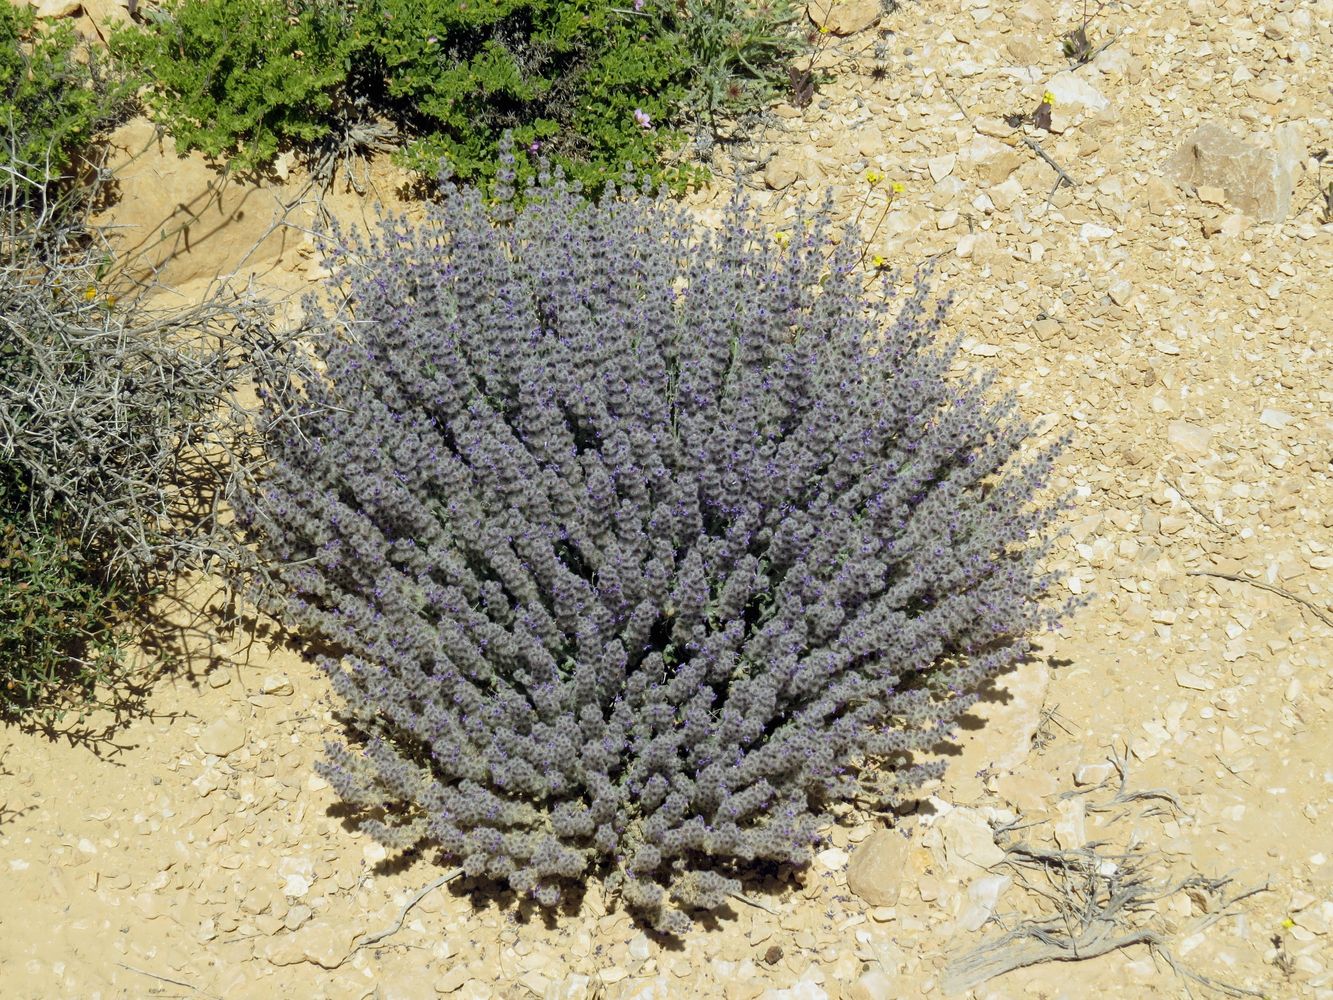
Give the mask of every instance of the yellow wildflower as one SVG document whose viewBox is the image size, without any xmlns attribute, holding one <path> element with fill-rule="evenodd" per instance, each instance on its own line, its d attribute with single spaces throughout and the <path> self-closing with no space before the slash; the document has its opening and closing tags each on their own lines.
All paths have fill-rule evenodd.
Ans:
<svg viewBox="0 0 1333 1000">
<path fill-rule="evenodd" d="M 872 256 L 872 265 L 877 269 L 883 269 L 886 264 L 885 258 L 882 256 L 877 254 Z"/>
<path fill-rule="evenodd" d="M 1047 90 L 1043 95 L 1042 103 L 1053 107 L 1056 101 L 1055 95 Z"/>
<path fill-rule="evenodd" d="M 788 246 L 790 242 L 790 235 L 783 231 L 779 231 L 774 234 L 774 239 L 777 244 L 782 247 Z"/>
<path fill-rule="evenodd" d="M 1292 918 L 1288 917 L 1282 921 L 1281 926 L 1285 929 L 1290 929 L 1295 926 L 1295 922 Z"/>
<path fill-rule="evenodd" d="M 872 170 L 867 172 L 865 176 L 866 181 L 872 186 L 877 185 L 882 179 L 882 174 Z"/>
<path fill-rule="evenodd" d="M 97 295 L 96 287 L 91 285 L 84 291 L 84 296 L 85 300 L 90 301 L 94 300 Z"/>
<path fill-rule="evenodd" d="M 893 182 L 891 186 L 892 192 L 895 194 L 900 194 L 904 192 L 905 188 L 901 182 Z"/>
</svg>

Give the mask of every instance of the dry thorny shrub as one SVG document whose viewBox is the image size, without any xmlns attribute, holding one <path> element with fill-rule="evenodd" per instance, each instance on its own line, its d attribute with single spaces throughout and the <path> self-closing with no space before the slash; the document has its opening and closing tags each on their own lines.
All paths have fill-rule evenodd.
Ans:
<svg viewBox="0 0 1333 1000">
<path fill-rule="evenodd" d="M 122 277 L 128 269 L 114 257 L 106 233 L 87 223 L 112 181 L 109 171 L 93 167 L 79 180 L 58 189 L 33 181 L 44 173 L 19 162 L 0 173 L 0 201 L 5 209 L 0 236 L 0 458 L 29 483 L 29 515 L 36 521 L 57 505 L 112 578 L 142 583 L 156 573 L 204 565 L 215 559 L 246 560 L 246 554 L 234 543 L 223 499 L 228 484 L 246 473 L 254 461 L 243 399 L 256 365 L 275 359 L 279 340 L 255 296 L 217 281 L 189 308 L 165 308 L 152 302 L 151 288 Z"/>
<path fill-rule="evenodd" d="M 237 293 L 219 279 L 187 308 L 158 306 L 160 286 L 124 277 L 134 270 L 114 253 L 111 233 L 88 222 L 116 193 L 112 172 L 85 160 L 73 177 L 13 154 L 0 169 L 0 488 L 0 521 L 11 530 L 0 558 L 0 605 L 16 626 L 0 635 L 0 705 L 35 721 L 60 717 L 72 691 L 81 716 L 94 703 L 115 709 L 118 721 L 139 696 L 121 660 L 133 634 L 155 662 L 166 661 L 181 641 L 160 635 L 166 612 L 157 595 L 187 569 L 228 570 L 229 581 L 265 572 L 232 531 L 226 493 L 259 463 L 246 401 L 257 368 L 278 365 L 300 332 L 275 333 L 269 312 L 249 290 Z M 110 702 L 97 701 L 92 692 L 106 689 Z M 53 552 L 69 553 L 57 566 Z"/>
</svg>

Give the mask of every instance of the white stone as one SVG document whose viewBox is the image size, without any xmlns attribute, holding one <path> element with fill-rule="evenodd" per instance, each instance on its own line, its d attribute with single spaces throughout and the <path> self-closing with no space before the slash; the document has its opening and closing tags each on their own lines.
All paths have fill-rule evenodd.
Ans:
<svg viewBox="0 0 1333 1000">
<path fill-rule="evenodd" d="M 287 675 L 282 673 L 267 676 L 263 681 L 261 690 L 264 694 L 276 696 L 290 696 L 295 692 L 291 681 Z"/>
<path fill-rule="evenodd" d="M 75 15 L 81 8 L 81 3 L 77 0 L 43 0 L 36 4 L 34 12 L 39 19 L 55 19 Z"/>
<path fill-rule="evenodd" d="M 1075 770 L 1074 779 L 1076 785 L 1081 786 L 1098 785 L 1107 780 L 1116 772 L 1111 763 L 1100 763 L 1098 764 L 1087 764 L 1081 765 Z"/>
<path fill-rule="evenodd" d="M 962 877 L 969 878 L 1003 861 L 1004 851 L 995 844 L 993 831 L 987 821 L 974 810 L 966 807 L 956 807 L 938 819 L 934 827 L 941 833 L 942 843 L 938 853 L 943 868 Z"/>
<path fill-rule="evenodd" d="M 927 162 L 928 169 L 933 180 L 937 183 L 950 175 L 954 169 L 957 159 L 956 154 L 951 153 L 931 158 Z"/>
<path fill-rule="evenodd" d="M 205 729 L 198 739 L 198 747 L 202 752 L 224 758 L 244 745 L 247 733 L 244 727 L 225 718 L 216 720 Z"/>
<path fill-rule="evenodd" d="M 1055 99 L 1055 111 L 1065 107 L 1076 107 L 1085 111 L 1102 111 L 1109 107 L 1110 101 L 1082 75 L 1069 71 L 1056 74 L 1045 83 L 1044 91 L 1050 93 Z"/>
<path fill-rule="evenodd" d="M 292 898 L 303 898 L 309 891 L 312 883 L 304 876 L 296 873 L 286 876 L 282 892 L 286 896 Z"/>
<path fill-rule="evenodd" d="M 645 934 L 639 933 L 630 939 L 628 946 L 628 950 L 630 957 L 638 961 L 646 961 L 651 955 L 651 950 L 650 943 Z"/>
<path fill-rule="evenodd" d="M 1056 809 L 1060 818 L 1054 823 L 1053 830 L 1056 841 L 1064 850 L 1076 850 L 1084 846 L 1087 842 L 1085 823 L 1085 801 L 1081 798 L 1065 799 L 1058 803 Z"/>
<path fill-rule="evenodd" d="M 820 852 L 816 855 L 816 859 L 822 867 L 830 871 L 841 871 L 847 866 L 850 857 L 848 853 L 837 847 L 833 847 Z"/>
<path fill-rule="evenodd" d="M 1201 456 L 1207 454 L 1210 448 L 1212 432 L 1206 428 L 1184 421 L 1171 421 L 1167 427 L 1167 439 L 1169 444 L 1178 451 L 1188 455 Z"/>
<path fill-rule="evenodd" d="M 1260 423 L 1271 428 L 1277 429 L 1281 429 L 1288 425 L 1294 418 L 1291 414 L 1281 410 L 1270 408 L 1266 408 L 1262 410 L 1259 419 Z"/>
</svg>

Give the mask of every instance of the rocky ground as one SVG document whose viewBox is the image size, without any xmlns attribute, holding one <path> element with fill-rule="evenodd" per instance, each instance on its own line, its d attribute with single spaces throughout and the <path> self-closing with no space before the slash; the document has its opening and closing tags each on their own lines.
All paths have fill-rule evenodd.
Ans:
<svg viewBox="0 0 1333 1000">
<path fill-rule="evenodd" d="M 505 899 L 477 899 L 450 882 L 414 899 L 442 873 L 424 858 L 396 862 L 342 825 L 331 791 L 309 767 L 336 729 L 328 683 L 264 629 L 220 642 L 207 634 L 208 581 L 183 587 L 171 614 L 183 666 L 152 691 L 151 713 L 102 740 L 48 740 L 12 729 L 0 733 L 0 969 L 7 997 L 636 998 L 1054 998 L 1236 995 L 1333 998 L 1333 485 L 1333 226 L 1325 222 L 1319 150 L 1333 144 L 1333 2 L 1160 0 L 1106 6 L 1087 29 L 1093 59 L 1070 70 L 1060 37 L 1081 24 L 1081 3 L 929 0 L 887 13 L 849 1 L 834 9 L 820 60 L 835 76 L 805 109 L 785 106 L 736 160 L 776 227 L 832 191 L 838 215 L 874 233 L 871 253 L 906 271 L 935 256 L 937 285 L 958 295 L 950 322 L 967 337 L 963 362 L 995 370 L 1045 435 L 1075 432 L 1058 481 L 1080 498 L 1055 563 L 1070 591 L 1093 600 L 1026 665 L 1001 680 L 949 749 L 950 769 L 909 814 L 889 820 L 849 812 L 804 880 L 758 889 L 725 918 L 672 948 L 643 934 L 592 885 L 577 912 L 524 922 Z M 298 177 L 260 189 L 201 188 L 202 168 L 150 145 L 124 172 L 117 221 L 146 234 L 189 209 L 197 217 L 161 273 L 186 299 L 218 272 L 254 275 L 274 290 L 299 291 L 320 274 L 299 231 L 266 234 L 275 197 L 299 188 Z M 691 200 L 707 219 L 729 191 L 724 182 Z M 1050 129 L 1005 117 L 1036 112 L 1050 93 Z M 333 206 L 348 215 L 372 198 L 351 194 Z"/>
</svg>

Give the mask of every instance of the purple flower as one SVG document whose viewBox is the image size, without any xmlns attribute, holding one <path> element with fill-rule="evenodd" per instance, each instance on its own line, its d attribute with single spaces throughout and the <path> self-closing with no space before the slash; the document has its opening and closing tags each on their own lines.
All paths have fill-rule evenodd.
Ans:
<svg viewBox="0 0 1333 1000">
<path fill-rule="evenodd" d="M 652 128 L 650 115 L 641 109 L 636 108 L 633 115 L 634 119 L 643 129 L 647 130 Z"/>
<path fill-rule="evenodd" d="M 330 744 L 322 772 L 379 842 L 398 851 L 432 839 L 454 863 L 555 907 L 561 886 L 597 873 L 613 879 L 626 904 L 658 931 L 689 932 L 688 910 L 725 906 L 738 861 L 806 862 L 828 804 L 862 792 L 860 761 L 900 762 L 895 795 L 940 773 L 938 763 L 906 764 L 946 734 L 981 683 L 1027 654 L 1029 637 L 1073 610 L 1040 604 L 1054 582 L 1037 570 L 1059 505 L 1037 506 L 1059 446 L 1025 455 L 1017 403 L 989 401 L 986 382 L 956 375 L 957 344 L 938 344 L 925 278 L 903 306 L 863 296 L 862 247 L 852 238 L 830 247 L 828 218 L 798 219 L 790 245 L 780 250 L 738 194 L 715 230 L 694 228 L 685 207 L 643 196 L 590 206 L 562 179 L 540 178 L 543 197 L 498 222 L 477 193 L 449 188 L 424 219 L 351 244 L 336 280 L 354 308 L 314 319 L 326 354 L 294 394 L 283 381 L 262 386 L 271 468 L 263 489 L 243 500 L 293 626 L 346 652 L 323 663 L 355 726 L 349 744 Z"/>
</svg>

